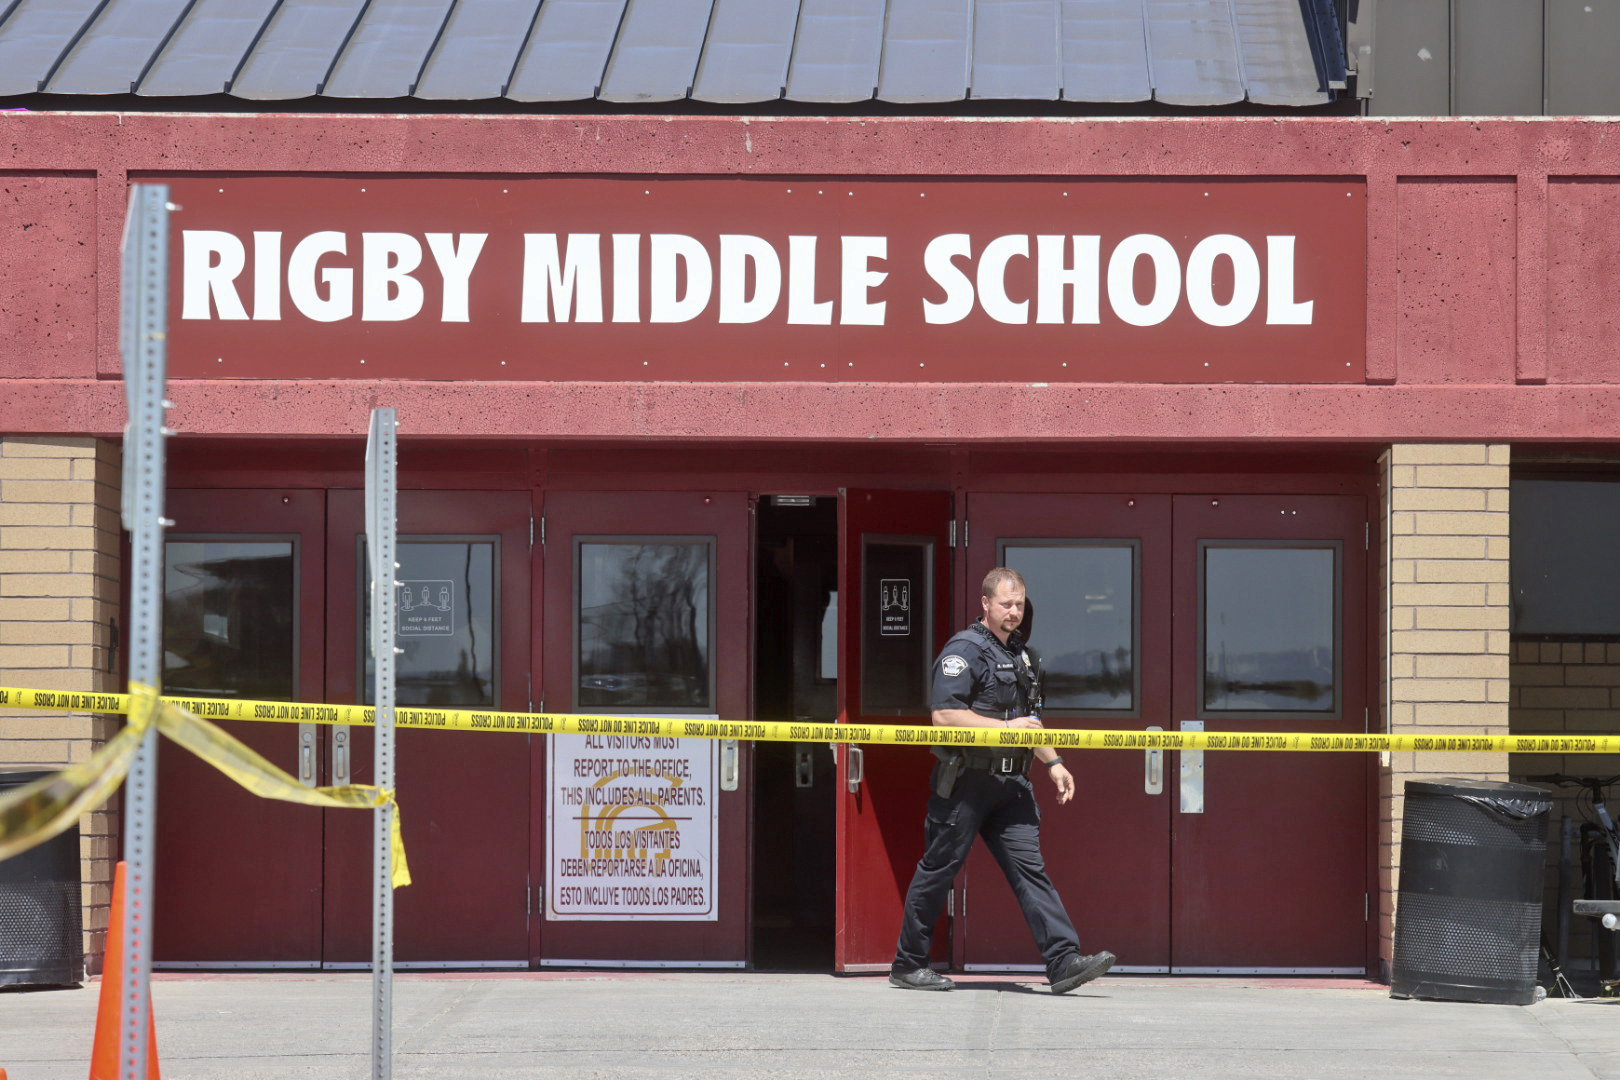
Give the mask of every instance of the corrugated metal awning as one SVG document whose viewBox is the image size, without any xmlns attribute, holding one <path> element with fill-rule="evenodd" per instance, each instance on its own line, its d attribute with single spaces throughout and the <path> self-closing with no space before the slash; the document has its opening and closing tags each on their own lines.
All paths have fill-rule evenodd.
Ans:
<svg viewBox="0 0 1620 1080">
<path fill-rule="evenodd" d="M 286 101 L 316 97 L 378 100 L 651 103 L 691 100 L 710 104 L 1013 101 L 1304 106 L 1327 103 L 1344 83 L 1344 57 L 1333 0 L 11 0 L 0 0 L 0 94 L 195 96 L 225 94 L 251 100 Z"/>
</svg>

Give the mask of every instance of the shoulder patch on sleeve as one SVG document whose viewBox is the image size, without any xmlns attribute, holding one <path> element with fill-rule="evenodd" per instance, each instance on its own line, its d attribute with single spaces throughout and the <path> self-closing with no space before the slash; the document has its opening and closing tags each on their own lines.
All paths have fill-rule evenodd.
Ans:
<svg viewBox="0 0 1620 1080">
<path fill-rule="evenodd" d="M 959 655 L 951 654 L 942 658 L 940 664 L 942 672 L 949 677 L 956 677 L 962 674 L 968 667 L 968 661 Z"/>
</svg>

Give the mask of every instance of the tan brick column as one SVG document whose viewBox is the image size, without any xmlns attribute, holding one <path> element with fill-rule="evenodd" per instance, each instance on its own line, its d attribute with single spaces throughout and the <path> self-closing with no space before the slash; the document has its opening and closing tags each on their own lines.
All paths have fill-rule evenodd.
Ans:
<svg viewBox="0 0 1620 1080">
<path fill-rule="evenodd" d="M 1396 444 L 1384 456 L 1386 542 L 1383 575 L 1386 598 L 1385 712 L 1390 733 L 1427 732 L 1507 734 L 1509 730 L 1509 446 L 1478 444 Z M 1385 756 L 1380 773 L 1380 953 L 1386 976 L 1392 959 L 1404 782 L 1443 776 L 1507 780 L 1507 754 L 1405 752 Z"/>
<path fill-rule="evenodd" d="M 119 448 L 114 443 L 87 437 L 47 436 L 0 436 L 0 685 L 99 692 L 119 690 L 114 622 L 120 610 Z M 0 709 L 0 768 L 50 769 L 85 760 L 118 728 L 117 717 Z M 87 813 L 80 823 L 85 954 L 90 971 L 99 972 L 109 904 L 117 822 L 113 808 Z"/>
</svg>

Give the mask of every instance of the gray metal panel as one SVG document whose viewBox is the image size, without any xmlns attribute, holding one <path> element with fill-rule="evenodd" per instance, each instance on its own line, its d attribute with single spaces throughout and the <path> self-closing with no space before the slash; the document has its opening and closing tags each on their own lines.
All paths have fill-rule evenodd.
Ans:
<svg viewBox="0 0 1620 1080">
<path fill-rule="evenodd" d="M 520 52 L 536 20 L 538 0 L 477 0 L 457 4 L 417 87 L 415 97 L 427 99 L 471 100 L 497 98 L 504 93 Z"/>
<path fill-rule="evenodd" d="M 411 93 L 444 24 L 453 0 L 372 0 L 322 92 L 327 97 L 374 98 L 406 97 Z"/>
<path fill-rule="evenodd" d="M 1441 116 L 1450 114 L 1450 68 L 1451 60 L 1449 0 L 1403 0 L 1379 5 L 1374 30 L 1374 51 L 1378 61 L 1378 80 L 1375 93 L 1368 101 L 1369 116 Z"/>
<path fill-rule="evenodd" d="M 628 0 L 543 0 L 530 42 L 513 73 L 507 97 L 518 101 L 563 101 L 593 98 L 599 88 L 625 13 Z"/>
<path fill-rule="evenodd" d="M 1547 112 L 1552 115 L 1620 115 L 1620 65 L 1615 62 L 1616 45 L 1620 42 L 1620 0 L 1546 0 L 1546 76 Z"/>
<path fill-rule="evenodd" d="M 1353 0 L 1349 5 L 1345 33 L 1348 69 L 1356 78 L 1355 90 L 1357 98 L 1368 98 L 1374 95 L 1376 57 L 1375 44 L 1376 0 Z"/>
<path fill-rule="evenodd" d="M 277 0 L 198 0 L 156 59 L 136 89 L 137 94 L 153 96 L 178 96 L 221 93 L 226 89 L 255 39 L 276 6 Z"/>
<path fill-rule="evenodd" d="M 1231 0 L 1242 67 L 1249 101 L 1263 105 L 1304 106 L 1321 104 L 1329 101 L 1329 94 L 1316 65 L 1299 0 Z"/>
<path fill-rule="evenodd" d="M 1245 92 L 1230 4 L 1225 0 L 1146 0 L 1149 60 L 1156 100 L 1169 104 L 1202 106 L 1243 102 Z"/>
<path fill-rule="evenodd" d="M 835 103 L 868 100 L 874 96 L 880 70 L 886 0 L 803 0 L 787 83 L 787 98 L 799 102 Z"/>
<path fill-rule="evenodd" d="M 1057 100 L 1062 88 L 1060 13 L 1059 0 L 978 0 L 974 6 L 971 87 L 972 97 L 1035 100 Z"/>
<path fill-rule="evenodd" d="M 692 88 L 715 0 L 629 0 L 619 37 L 603 77 L 599 98 L 605 101 L 631 103 L 682 100 Z"/>
<path fill-rule="evenodd" d="M 188 0 L 111 0 L 63 60 L 44 91 L 53 93 L 84 94 L 128 93 L 185 8 Z"/>
<path fill-rule="evenodd" d="M 1542 69 L 1543 46 L 1542 4 L 1519 0 L 1471 0 L 1453 5 L 1453 81 L 1452 110 L 1454 115 L 1540 115 L 1543 110 Z"/>
<path fill-rule="evenodd" d="M 890 0 L 877 97 L 887 102 L 910 103 L 955 101 L 965 99 L 971 61 L 971 0 Z"/>
<path fill-rule="evenodd" d="M 785 87 L 799 11 L 799 0 L 715 0 L 713 14 L 693 87 L 692 98 L 708 102 L 753 102 L 777 100 Z"/>
<path fill-rule="evenodd" d="M 1088 102 L 1141 102 L 1151 100 L 1152 90 L 1148 60 L 1143 0 L 1062 0 L 1063 97 L 1068 100 Z"/>
<path fill-rule="evenodd" d="M 22 0 L 0 27 L 0 95 L 35 93 L 97 6 L 98 0 Z"/>
<path fill-rule="evenodd" d="M 316 96 L 336 57 L 346 43 L 366 0 L 286 0 L 274 15 L 230 91 L 236 96 L 250 99 L 271 100 Z"/>
</svg>

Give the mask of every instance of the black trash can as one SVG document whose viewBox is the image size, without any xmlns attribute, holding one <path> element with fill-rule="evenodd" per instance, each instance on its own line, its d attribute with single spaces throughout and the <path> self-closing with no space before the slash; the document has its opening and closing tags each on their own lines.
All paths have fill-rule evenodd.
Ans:
<svg viewBox="0 0 1620 1080">
<path fill-rule="evenodd" d="M 0 862 L 0 986 L 74 986 L 83 982 L 84 968 L 81 906 L 79 830 L 77 824 L 42 844 Z M 0 793 L 6 793 L 52 773 L 48 771 L 0 771 Z"/>
<path fill-rule="evenodd" d="M 1392 997 L 1529 1005 L 1538 999 L 1537 980 L 1547 825 L 1552 797 L 1538 788 L 1499 782 L 1446 778 L 1406 782 L 1391 991 Z"/>
</svg>

